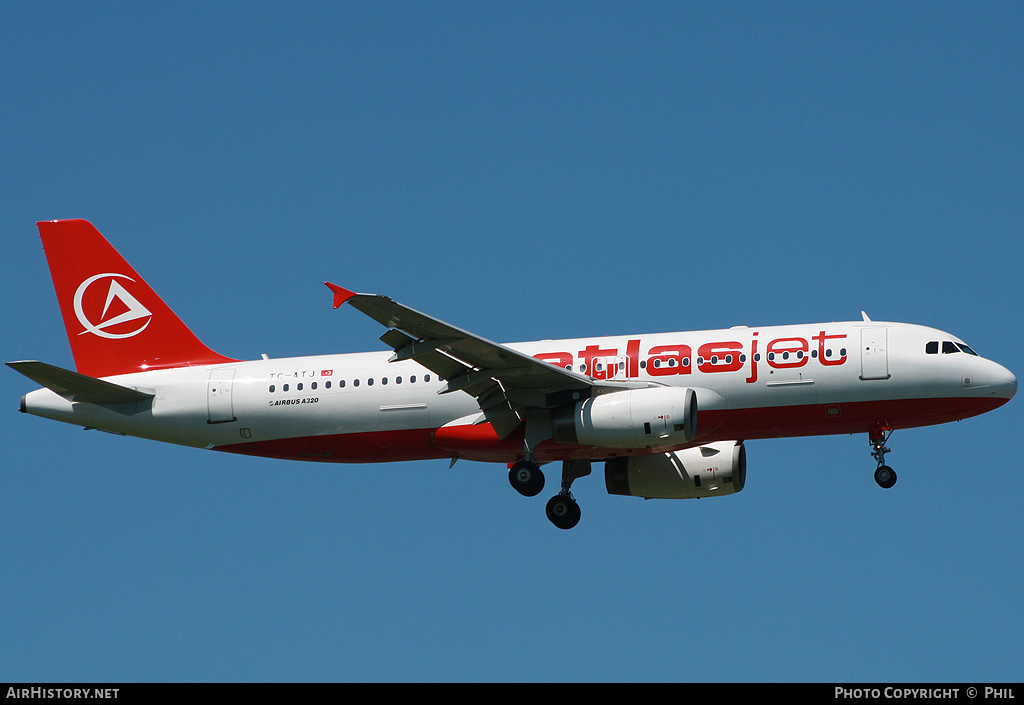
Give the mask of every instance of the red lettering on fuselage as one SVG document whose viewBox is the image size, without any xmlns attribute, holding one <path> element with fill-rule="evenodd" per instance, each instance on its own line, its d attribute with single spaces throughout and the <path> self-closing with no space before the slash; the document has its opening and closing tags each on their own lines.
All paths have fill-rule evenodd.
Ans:
<svg viewBox="0 0 1024 705">
<path fill-rule="evenodd" d="M 757 368 L 757 362 L 759 358 L 758 349 L 758 332 L 754 331 L 752 334 L 750 361 L 751 365 L 751 374 L 745 381 L 747 384 L 756 382 L 758 377 Z"/>
<path fill-rule="evenodd" d="M 646 361 L 645 366 L 648 373 L 653 376 L 663 376 L 679 374 L 690 374 L 692 370 L 691 363 L 692 352 L 689 345 L 660 345 L 651 348 L 648 352 L 649 357 Z"/>
<path fill-rule="evenodd" d="M 632 339 L 627 342 L 626 350 L 627 360 L 627 376 L 631 378 L 638 377 L 640 373 L 639 360 L 640 340 Z"/>
<path fill-rule="evenodd" d="M 638 378 L 644 373 L 653 377 L 692 374 L 695 366 L 699 372 L 715 374 L 741 371 L 749 361 L 749 373 L 744 382 L 749 384 L 758 381 L 758 364 L 763 361 L 776 370 L 805 367 L 813 357 L 824 366 L 844 365 L 848 358 L 845 346 L 833 351 L 828 341 L 845 341 L 847 334 L 831 334 L 821 331 L 809 339 L 796 336 L 771 339 L 764 347 L 764 361 L 759 350 L 758 331 L 753 331 L 749 343 L 734 340 L 706 342 L 698 346 L 695 359 L 692 345 L 684 343 L 661 344 L 650 347 L 644 356 L 642 339 L 627 339 L 624 354 L 618 349 L 591 343 L 575 354 L 561 351 L 538 353 L 535 358 L 570 369 L 576 369 L 597 379 L 610 379 L 612 375 L 606 362 L 607 358 L 626 357 L 625 372 L 627 378 Z M 580 366 L 573 367 L 577 359 Z"/>
<path fill-rule="evenodd" d="M 698 350 L 698 369 L 702 372 L 729 372 L 736 371 L 742 368 L 741 352 L 743 348 L 742 343 L 734 341 L 708 343 L 701 345 Z"/>
<path fill-rule="evenodd" d="M 847 335 L 826 335 L 826 331 L 822 331 L 810 339 L 819 342 L 818 349 L 818 359 L 823 365 L 830 366 L 834 366 L 844 364 L 847 358 L 844 348 L 841 354 L 837 359 L 828 359 L 832 356 L 828 355 L 829 350 L 826 346 L 826 341 L 833 340 L 845 339 Z"/>
<path fill-rule="evenodd" d="M 597 345 L 589 345 L 583 350 L 578 352 L 578 356 L 581 360 L 584 366 L 581 370 L 597 379 L 608 379 L 608 374 L 607 365 L 601 365 L 600 367 L 596 364 L 598 358 L 614 357 L 619 354 L 617 348 L 608 349 L 604 349 Z"/>
<path fill-rule="evenodd" d="M 564 368 L 571 369 L 573 362 L 573 357 L 570 353 L 558 352 L 552 353 L 543 353 L 535 355 L 534 357 L 543 361 L 551 363 Z"/>
<path fill-rule="evenodd" d="M 794 368 L 806 365 L 809 359 L 807 355 L 809 349 L 807 340 L 795 337 L 777 339 L 770 341 L 766 349 L 766 355 L 768 363 L 771 367 L 778 369 Z"/>
</svg>

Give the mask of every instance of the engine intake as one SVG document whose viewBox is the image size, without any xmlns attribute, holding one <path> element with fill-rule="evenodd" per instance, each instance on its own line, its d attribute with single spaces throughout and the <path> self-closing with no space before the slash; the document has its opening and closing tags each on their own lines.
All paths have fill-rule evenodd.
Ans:
<svg viewBox="0 0 1024 705">
<path fill-rule="evenodd" d="M 694 389 L 675 387 L 654 387 L 621 391 L 590 398 L 556 412 L 553 418 L 553 439 L 560 442 L 612 448 L 651 448 L 677 445 L 689 442 L 696 435 L 697 399 Z"/>
<path fill-rule="evenodd" d="M 745 484 L 746 465 L 745 448 L 740 440 L 714 443 L 673 452 L 611 459 L 605 462 L 606 485 L 609 494 L 665 499 L 700 498 L 732 494 L 741 491 Z"/>
</svg>

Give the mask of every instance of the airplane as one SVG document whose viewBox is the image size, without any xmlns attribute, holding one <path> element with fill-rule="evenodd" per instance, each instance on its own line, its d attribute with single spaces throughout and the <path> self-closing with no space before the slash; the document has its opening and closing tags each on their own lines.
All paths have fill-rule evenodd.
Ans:
<svg viewBox="0 0 1024 705">
<path fill-rule="evenodd" d="M 570 485 L 591 473 L 592 462 L 603 462 L 608 493 L 645 498 L 703 498 L 737 493 L 745 487 L 747 439 L 867 433 L 878 486 L 892 488 L 897 475 L 884 461 L 892 431 L 965 419 L 995 409 L 1014 397 L 1018 381 L 1008 369 L 979 355 L 956 336 L 921 325 L 874 321 L 862 312 L 862 321 L 615 336 L 498 344 L 379 295 L 356 293 L 327 281 L 334 309 L 348 304 L 384 327 L 380 340 L 391 350 L 243 361 L 218 354 L 202 343 L 90 222 L 77 219 L 37 223 L 75 362 L 74 371 L 30 359 L 6 364 L 43 387 L 22 397 L 19 411 L 111 433 L 245 455 L 316 462 L 363 463 L 433 459 L 466 460 L 505 464 L 511 485 L 523 496 L 537 496 L 545 485 L 543 465 L 561 461 L 561 487 L 546 505 L 546 515 L 557 528 L 572 529 L 582 517 Z"/>
</svg>

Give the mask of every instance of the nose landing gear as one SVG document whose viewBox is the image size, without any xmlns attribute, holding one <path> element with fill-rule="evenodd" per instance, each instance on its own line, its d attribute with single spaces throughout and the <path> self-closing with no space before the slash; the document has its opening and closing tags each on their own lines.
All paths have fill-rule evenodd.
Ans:
<svg viewBox="0 0 1024 705">
<path fill-rule="evenodd" d="M 891 488 L 896 484 L 897 476 L 894 470 L 885 464 L 885 455 L 891 450 L 885 445 L 892 433 L 891 429 L 887 434 L 883 428 L 873 428 L 869 433 L 869 441 L 872 447 L 872 456 L 876 459 L 877 467 L 874 473 L 874 479 L 879 486 L 885 489 Z"/>
</svg>

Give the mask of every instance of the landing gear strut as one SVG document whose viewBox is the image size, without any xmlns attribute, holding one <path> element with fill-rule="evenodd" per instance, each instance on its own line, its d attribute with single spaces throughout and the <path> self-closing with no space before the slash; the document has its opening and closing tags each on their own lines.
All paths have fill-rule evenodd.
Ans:
<svg viewBox="0 0 1024 705">
<path fill-rule="evenodd" d="M 891 450 L 886 446 L 887 439 L 893 434 L 891 430 L 886 434 L 883 428 L 873 428 L 869 433 L 869 441 L 872 447 L 872 451 L 871 455 L 876 459 L 877 465 L 874 475 L 874 479 L 879 486 L 886 489 L 893 487 L 896 483 L 897 479 L 897 475 L 893 469 L 885 464 L 884 456 Z"/>
<path fill-rule="evenodd" d="M 546 515 L 555 526 L 562 529 L 571 529 L 577 525 L 581 517 L 581 511 L 570 491 L 571 484 L 575 479 L 591 474 L 591 464 L 589 460 L 563 461 L 562 479 L 560 492 L 548 501 L 546 507 Z M 544 474 L 532 457 L 528 457 L 513 464 L 509 471 L 509 482 L 521 495 L 529 497 L 535 496 L 541 492 L 545 483 Z"/>
</svg>

